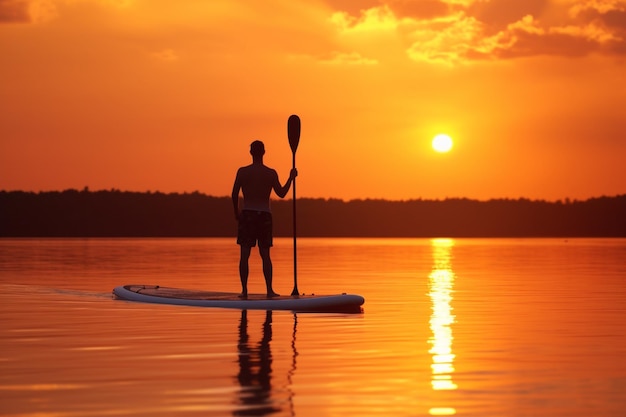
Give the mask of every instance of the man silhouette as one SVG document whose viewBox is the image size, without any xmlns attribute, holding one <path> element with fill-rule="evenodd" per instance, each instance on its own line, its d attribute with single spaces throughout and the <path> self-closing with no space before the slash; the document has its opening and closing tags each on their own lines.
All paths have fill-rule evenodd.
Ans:
<svg viewBox="0 0 626 417">
<path fill-rule="evenodd" d="M 249 272 L 249 266 L 248 262 L 252 247 L 256 246 L 258 240 L 259 252 L 262 259 L 264 276 L 266 284 L 267 297 L 274 297 L 279 295 L 272 288 L 273 269 L 270 254 L 270 249 L 273 245 L 272 222 L 272 216 L 270 208 L 270 195 L 273 190 L 280 198 L 284 198 L 297 174 L 296 168 L 291 170 L 290 175 L 284 186 L 280 184 L 277 172 L 263 163 L 263 158 L 265 151 L 263 142 L 256 140 L 250 145 L 250 152 L 253 161 L 250 165 L 239 168 L 233 185 L 232 198 L 235 216 L 238 221 L 238 231 L 237 242 L 240 246 L 240 255 L 239 270 L 242 288 L 241 298 L 247 298 L 247 284 Z M 240 189 L 243 193 L 243 209 L 239 211 L 239 195 Z"/>
</svg>

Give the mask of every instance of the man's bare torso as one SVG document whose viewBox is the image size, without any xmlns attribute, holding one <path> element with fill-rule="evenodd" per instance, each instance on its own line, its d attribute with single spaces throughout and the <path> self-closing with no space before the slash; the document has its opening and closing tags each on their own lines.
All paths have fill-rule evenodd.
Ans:
<svg viewBox="0 0 626 417">
<path fill-rule="evenodd" d="M 270 212 L 270 195 L 272 190 L 278 183 L 278 177 L 276 171 L 260 163 L 255 163 L 241 168 L 238 171 L 236 180 L 241 187 L 244 197 L 243 210 L 253 210 Z"/>
</svg>

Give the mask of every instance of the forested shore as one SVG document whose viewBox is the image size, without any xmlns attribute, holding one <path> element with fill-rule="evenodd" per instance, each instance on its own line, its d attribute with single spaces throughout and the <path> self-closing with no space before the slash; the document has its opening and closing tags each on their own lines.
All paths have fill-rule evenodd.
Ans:
<svg viewBox="0 0 626 417">
<path fill-rule="evenodd" d="M 406 201 L 317 199 L 305 198 L 297 200 L 298 236 L 307 237 L 626 237 L 626 194 L 617 196 L 592 198 L 584 201 L 559 201 L 553 202 L 524 199 L 497 199 L 482 201 L 460 198 L 440 200 L 410 200 Z M 196 192 L 188 193 L 132 192 L 116 190 L 91 191 L 84 189 L 46 192 L 0 191 L 0 237 L 228 237 L 236 235 L 236 226 L 230 197 L 215 197 Z M 292 236 L 292 200 L 272 201 L 275 236 Z"/>
</svg>

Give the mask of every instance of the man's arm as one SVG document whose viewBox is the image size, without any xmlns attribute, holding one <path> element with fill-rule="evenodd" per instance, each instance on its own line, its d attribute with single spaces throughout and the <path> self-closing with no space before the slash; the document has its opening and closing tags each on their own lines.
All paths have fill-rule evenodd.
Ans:
<svg viewBox="0 0 626 417">
<path fill-rule="evenodd" d="M 298 174 L 295 168 L 291 170 L 290 175 L 284 186 L 281 186 L 277 174 L 275 174 L 273 188 L 275 192 L 280 198 L 284 198 L 288 192 L 293 181 Z"/>
<path fill-rule="evenodd" d="M 235 219 L 239 220 L 239 193 L 241 188 L 240 177 L 239 171 L 238 171 L 235 179 L 231 196 L 232 200 L 235 218 Z"/>
</svg>

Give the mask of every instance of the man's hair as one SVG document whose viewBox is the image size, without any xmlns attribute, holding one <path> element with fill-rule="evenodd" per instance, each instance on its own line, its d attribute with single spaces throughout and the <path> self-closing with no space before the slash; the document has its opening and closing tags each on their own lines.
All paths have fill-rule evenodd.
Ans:
<svg viewBox="0 0 626 417">
<path fill-rule="evenodd" d="M 260 156 L 264 155 L 265 151 L 264 144 L 262 141 L 256 140 L 251 143 L 250 148 L 250 153 L 254 156 Z"/>
</svg>

